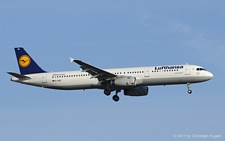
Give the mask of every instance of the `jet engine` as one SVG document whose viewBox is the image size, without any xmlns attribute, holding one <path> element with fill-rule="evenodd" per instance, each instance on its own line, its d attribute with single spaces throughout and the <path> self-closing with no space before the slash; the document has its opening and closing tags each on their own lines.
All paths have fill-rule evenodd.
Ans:
<svg viewBox="0 0 225 141">
<path fill-rule="evenodd" d="M 126 76 L 128 77 L 122 77 L 116 78 L 116 79 L 111 81 L 111 85 L 114 86 L 136 86 L 136 77 Z"/>
<path fill-rule="evenodd" d="M 141 87 L 137 87 L 129 89 L 125 89 L 124 91 L 124 95 L 129 96 L 144 96 L 148 95 L 148 87 L 144 86 L 139 86 Z"/>
</svg>

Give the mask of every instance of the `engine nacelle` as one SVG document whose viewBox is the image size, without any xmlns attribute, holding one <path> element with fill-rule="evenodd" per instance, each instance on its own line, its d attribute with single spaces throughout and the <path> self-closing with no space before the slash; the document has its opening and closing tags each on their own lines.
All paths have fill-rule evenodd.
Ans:
<svg viewBox="0 0 225 141">
<path fill-rule="evenodd" d="M 148 87 L 144 86 L 139 86 L 141 87 L 137 87 L 130 89 L 125 89 L 124 91 L 124 95 L 129 96 L 144 96 L 148 95 Z"/>
<path fill-rule="evenodd" d="M 116 79 L 111 81 L 111 85 L 116 86 L 136 86 L 136 77 L 126 76 L 127 77 L 122 77 L 116 78 Z"/>
</svg>

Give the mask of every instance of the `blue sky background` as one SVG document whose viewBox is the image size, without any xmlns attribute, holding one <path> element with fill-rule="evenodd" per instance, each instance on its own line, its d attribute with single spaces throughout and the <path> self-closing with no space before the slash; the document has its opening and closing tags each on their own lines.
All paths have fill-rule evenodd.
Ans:
<svg viewBox="0 0 225 141">
<path fill-rule="evenodd" d="M 66 141 L 72 141 L 76 140 L 85 141 L 116 141 L 155 140 L 159 141 L 172 140 L 190 140 L 185 137 L 180 139 L 172 137 L 179 134 L 190 135 L 207 135 L 214 134 L 223 135 L 216 140 L 225 140 L 225 104 L 224 87 L 225 81 L 224 77 L 225 43 L 225 1 L 221 0 L 214 1 L 210 0 L 191 0 L 185 1 L 175 0 L 171 1 L 127 0 L 116 0 L 112 1 L 96 0 L 92 1 L 82 0 L 41 0 L 37 1 L 29 0 L 0 0 L 0 32 L 1 64 L 0 75 L 1 79 L 0 108 L 0 141 L 7 141 Z M 101 68 L 108 68 L 163 65 L 170 64 L 192 64 L 201 65 L 214 74 L 214 78 L 208 82 L 192 85 L 193 95 L 188 95 L 186 85 L 150 87 L 150 94 L 145 97 L 126 97 L 120 92 L 120 101 L 116 103 L 109 97 L 105 96 L 101 90 L 71 91 L 61 91 L 38 88 L 11 82 L 7 71 L 19 72 L 13 48 L 23 46 L 43 69 L 50 71 L 79 70 L 79 65 L 69 62 L 69 57 L 80 59 Z M 191 138 L 191 140 L 198 140 L 211 141 L 216 139 L 210 138 Z"/>
</svg>

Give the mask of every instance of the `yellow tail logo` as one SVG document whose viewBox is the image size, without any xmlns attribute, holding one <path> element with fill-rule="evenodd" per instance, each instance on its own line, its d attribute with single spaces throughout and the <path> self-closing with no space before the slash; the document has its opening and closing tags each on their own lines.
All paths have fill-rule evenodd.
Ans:
<svg viewBox="0 0 225 141">
<path fill-rule="evenodd" d="M 31 60 L 29 56 L 25 55 L 24 55 L 20 57 L 19 61 L 19 65 L 22 67 L 28 67 L 30 64 Z"/>
</svg>

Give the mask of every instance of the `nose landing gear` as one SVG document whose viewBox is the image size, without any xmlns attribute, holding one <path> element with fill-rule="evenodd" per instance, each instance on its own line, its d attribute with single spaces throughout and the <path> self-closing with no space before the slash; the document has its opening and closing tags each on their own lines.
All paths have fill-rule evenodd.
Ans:
<svg viewBox="0 0 225 141">
<path fill-rule="evenodd" d="M 188 91 L 189 94 L 192 94 L 192 90 L 190 88 L 190 83 L 187 83 Z"/>
<path fill-rule="evenodd" d="M 188 93 L 191 94 L 192 92 L 192 90 L 188 90 Z"/>
</svg>

